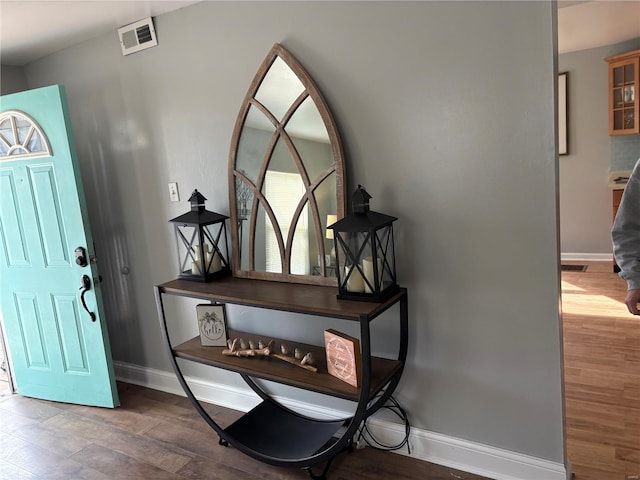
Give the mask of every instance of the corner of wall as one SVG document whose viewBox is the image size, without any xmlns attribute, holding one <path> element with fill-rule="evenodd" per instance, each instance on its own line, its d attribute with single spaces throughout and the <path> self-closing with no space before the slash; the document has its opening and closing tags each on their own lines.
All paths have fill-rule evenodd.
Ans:
<svg viewBox="0 0 640 480">
<path fill-rule="evenodd" d="M 0 77 L 0 95 L 5 95 L 24 91 L 28 89 L 24 67 L 18 66 L 14 66 L 0 65 L 0 69 L 3 73 Z"/>
</svg>

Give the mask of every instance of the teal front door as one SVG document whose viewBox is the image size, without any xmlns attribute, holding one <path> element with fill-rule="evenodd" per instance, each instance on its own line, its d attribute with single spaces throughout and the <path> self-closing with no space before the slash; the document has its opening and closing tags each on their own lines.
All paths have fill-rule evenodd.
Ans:
<svg viewBox="0 0 640 480">
<path fill-rule="evenodd" d="M 56 401 L 108 407 L 113 407 L 119 404 L 92 240 L 64 88 L 60 86 L 52 86 L 0 97 L 0 308 L 17 390 L 21 395 Z"/>
</svg>

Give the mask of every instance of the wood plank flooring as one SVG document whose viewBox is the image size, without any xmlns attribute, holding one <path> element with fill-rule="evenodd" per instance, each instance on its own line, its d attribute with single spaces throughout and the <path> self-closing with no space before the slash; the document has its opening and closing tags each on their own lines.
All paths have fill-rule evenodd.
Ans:
<svg viewBox="0 0 640 480">
<path fill-rule="evenodd" d="M 623 302 L 627 286 L 612 270 L 610 262 L 589 263 L 586 272 L 562 272 L 562 280 L 566 429 L 568 458 L 572 462 L 576 480 L 636 480 L 640 478 L 640 318 L 629 314 Z"/>
<path fill-rule="evenodd" d="M 13 395 L 0 399 L 0 479 L 59 480 L 139 480 L 143 479 L 164 480 L 206 479 L 227 480 L 300 480 L 310 478 L 305 471 L 274 467 L 255 461 L 236 450 L 218 445 L 218 437 L 199 416 L 186 398 L 128 384 L 118 383 L 122 407 L 113 410 L 54 403 Z M 405 480 L 489 480 L 483 477 L 417 460 L 402 455 L 367 448 L 338 456 L 329 473 L 328 480 L 387 480 L 391 478 Z M 210 405 L 208 410 L 224 427 L 234 421 L 242 413 Z"/>
<path fill-rule="evenodd" d="M 118 383 L 122 407 L 112 410 L 54 403 L 13 395 L 0 398 L 0 480 L 147 479 L 293 480 L 309 478 L 305 471 L 271 467 L 255 461 L 233 449 L 219 446 L 215 435 L 185 398 L 128 384 Z M 588 264 L 587 272 L 562 272 L 567 450 L 577 480 L 638 480 L 640 476 L 640 318 L 629 315 L 623 303 L 625 284 L 612 272 L 610 262 Z M 482 477 L 423 462 L 400 455 L 367 448 L 338 456 L 330 472 L 329 480 L 385 480 L 393 478 L 408 480 L 487 480 Z M 208 410 L 224 425 L 229 425 L 241 413 L 210 405 Z"/>
</svg>

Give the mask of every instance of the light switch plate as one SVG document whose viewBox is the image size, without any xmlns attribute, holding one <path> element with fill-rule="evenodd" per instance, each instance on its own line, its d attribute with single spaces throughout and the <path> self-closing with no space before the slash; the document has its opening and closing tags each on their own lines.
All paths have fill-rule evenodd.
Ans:
<svg viewBox="0 0 640 480">
<path fill-rule="evenodd" d="M 177 202 L 179 201 L 179 197 L 178 186 L 176 182 L 173 182 L 168 184 L 170 197 L 170 201 L 173 202 Z"/>
</svg>

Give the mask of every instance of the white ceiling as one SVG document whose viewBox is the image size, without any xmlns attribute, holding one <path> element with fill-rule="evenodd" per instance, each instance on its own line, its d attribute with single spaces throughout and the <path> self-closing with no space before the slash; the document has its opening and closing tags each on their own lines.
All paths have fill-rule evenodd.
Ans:
<svg viewBox="0 0 640 480">
<path fill-rule="evenodd" d="M 615 0 L 600 0 L 584 2 L 558 1 L 558 53 L 564 53 L 609 45 L 640 37 L 640 0 L 619 1 Z"/>
<path fill-rule="evenodd" d="M 111 31 L 116 36 L 117 28 L 149 16 L 155 16 L 184 7 L 197 2 L 184 0 L 174 1 L 168 0 L 136 1 L 120 0 L 100 1 L 86 0 L 64 1 L 42 0 L 0 0 L 0 62 L 5 65 L 24 65 L 54 52 Z M 559 3 L 558 24 L 558 44 L 560 53 L 598 47 L 640 37 L 640 0 L 561 1 Z"/>
<path fill-rule="evenodd" d="M 150 16 L 157 16 L 198 2 L 197 1 L 177 0 L 157 0 L 137 1 L 119 0 L 99 1 L 87 0 L 64 1 L 50 0 L 0 0 L 0 62 L 4 65 L 24 65 L 52 53 L 112 31 L 116 42 L 118 28 Z"/>
</svg>

